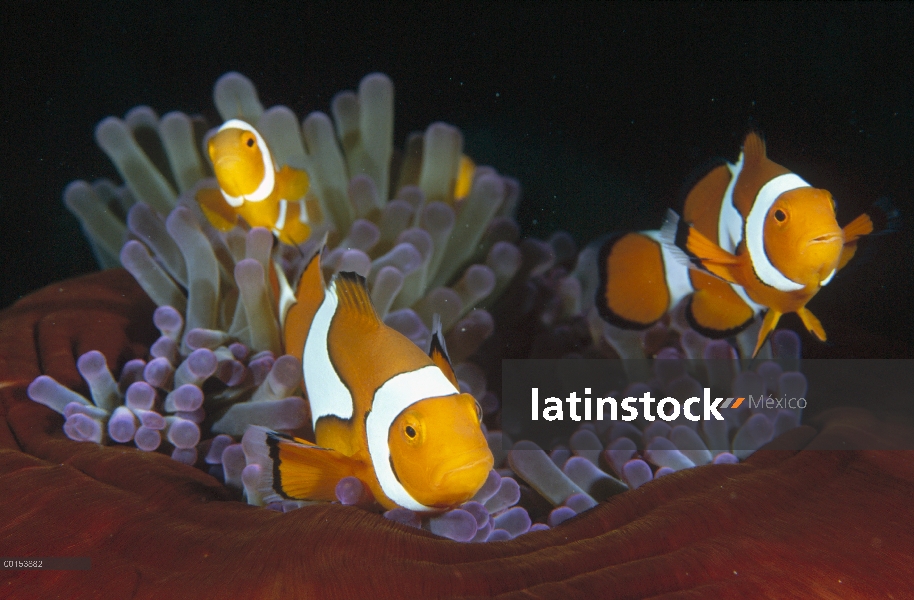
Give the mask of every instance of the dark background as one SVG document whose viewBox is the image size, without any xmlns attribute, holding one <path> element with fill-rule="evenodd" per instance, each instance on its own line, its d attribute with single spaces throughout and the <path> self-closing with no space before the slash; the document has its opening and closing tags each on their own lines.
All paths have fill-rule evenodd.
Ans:
<svg viewBox="0 0 914 600">
<path fill-rule="evenodd" d="M 657 227 L 666 207 L 681 202 L 682 187 L 714 156 L 735 160 L 744 134 L 751 126 L 761 129 L 768 140 L 769 156 L 837 197 L 839 222 L 844 225 L 881 196 L 891 196 L 908 224 L 914 223 L 914 10 L 910 4 L 792 3 L 757 4 L 477 3 L 436 6 L 300 2 L 292 8 L 254 7 L 245 2 L 183 2 L 167 3 L 60 4 L 11 2 L 2 16 L 2 117 L 4 136 L 0 193 L 2 270 L 0 308 L 47 283 L 94 270 L 94 261 L 76 222 L 63 207 L 60 194 L 70 180 L 118 176 L 93 140 L 93 127 L 103 118 L 146 103 L 162 114 L 171 110 L 200 113 L 217 123 L 210 92 L 216 79 L 227 70 L 239 70 L 255 82 L 264 105 L 287 104 L 299 115 L 325 109 L 336 91 L 354 88 L 366 73 L 383 70 L 396 83 L 396 145 L 401 145 L 406 134 L 441 119 L 464 129 L 468 155 L 519 179 L 524 191 L 518 217 L 525 234 L 543 237 L 560 228 L 572 232 L 581 245 L 612 230 Z M 850 323 L 893 343 L 910 344 L 914 338 L 910 300 L 914 291 L 914 241 L 909 228 L 876 240 L 809 305 L 826 327 Z"/>
</svg>

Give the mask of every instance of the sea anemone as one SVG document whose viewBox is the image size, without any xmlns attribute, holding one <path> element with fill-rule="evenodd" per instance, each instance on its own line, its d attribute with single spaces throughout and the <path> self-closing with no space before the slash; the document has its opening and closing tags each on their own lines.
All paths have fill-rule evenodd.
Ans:
<svg viewBox="0 0 914 600">
<path fill-rule="evenodd" d="M 538 343 L 558 350 L 574 326 L 587 322 L 596 349 L 608 344 L 624 356 L 626 336 L 593 319 L 587 250 L 578 261 L 575 244 L 568 234 L 556 234 L 546 243 L 528 239 L 517 246 L 518 229 L 511 217 L 518 197 L 518 184 L 487 167 L 476 167 L 463 155 L 460 131 L 439 122 L 409 138 L 402 158 L 393 155 L 393 86 L 383 74 L 367 75 L 357 93 L 343 92 L 333 100 L 334 121 L 321 112 L 307 116 L 299 133 L 296 117 L 284 106 L 263 111 L 251 81 L 234 72 L 218 80 L 213 97 L 223 119 L 240 118 L 257 125 L 279 164 L 307 170 L 312 181 L 307 201 L 320 207 L 313 237 L 298 247 L 275 245 L 269 230 L 241 225 L 223 233 L 210 226 L 194 199 L 198 191 L 215 185 L 199 152 L 205 126 L 201 120 L 172 112 L 159 119 L 151 109 L 139 106 L 122 121 L 112 117 L 99 124 L 95 136 L 127 183 L 75 182 L 65 190 L 65 203 L 79 216 L 103 266 L 117 257 L 158 306 L 153 319 L 160 333 L 147 358 L 127 362 L 116 380 L 99 351 L 89 351 L 76 364 L 90 391 L 91 400 L 42 375 L 29 386 L 30 397 L 64 415 L 66 436 L 78 441 L 133 443 L 142 450 L 168 449 L 175 460 L 204 467 L 255 504 L 264 504 L 257 491 L 269 466 L 249 461 L 238 439 L 251 424 L 308 435 L 306 403 L 298 394 L 302 365 L 282 351 L 278 300 L 284 280 L 294 280 L 326 231 L 330 247 L 323 261 L 327 271 L 353 270 L 367 276 L 374 305 L 386 322 L 420 345 L 426 345 L 433 315 L 440 314 L 461 387 L 478 398 L 491 425 L 498 423 L 498 395 L 486 385 L 486 373 L 474 360 L 495 364 L 491 356 L 471 357 L 493 330 L 493 319 L 485 309 L 501 300 L 507 326 L 518 323 L 517 314 L 536 313 L 531 321 L 545 327 Z M 731 462 L 744 457 L 799 420 L 799 415 L 783 415 L 776 428 L 766 416 L 741 413 L 719 431 L 696 431 L 686 425 L 623 427 L 585 426 L 549 455 L 523 441 L 506 453 L 510 440 L 498 429 L 485 433 L 497 458 L 496 469 L 470 503 L 429 519 L 399 508 L 385 516 L 459 541 L 498 541 L 557 524 L 611 496 L 672 471 L 710 462 Z M 658 362 L 656 386 L 683 390 L 700 384 L 673 361 Z M 357 480 L 346 479 L 336 489 L 340 504 L 367 504 L 365 490 Z M 756 373 L 745 373 L 733 385 L 753 388 L 766 385 Z M 729 357 L 730 345 L 717 348 L 699 339 L 710 356 Z M 286 512 L 309 503 L 285 500 L 268 507 Z M 682 359 L 682 349 L 666 348 L 657 359 Z M 717 375 L 728 391 L 736 373 Z M 777 374 L 772 371 L 767 391 L 777 392 Z M 636 339 L 663 338 L 665 329 Z"/>
<path fill-rule="evenodd" d="M 475 166 L 463 155 L 461 131 L 444 123 L 432 123 L 425 132 L 409 135 L 402 155 L 393 150 L 393 85 L 384 74 L 372 74 L 363 79 L 357 92 L 341 92 L 332 100 L 333 119 L 321 112 L 310 113 L 301 124 L 288 107 L 262 108 L 252 82 L 237 73 L 228 73 L 215 84 L 214 101 L 222 119 L 241 118 L 255 125 L 269 144 L 276 163 L 307 170 L 312 184 L 307 198 L 321 206 L 313 237 L 299 248 L 283 246 L 279 251 L 282 267 L 292 281 L 324 231 L 329 232 L 329 250 L 323 262 L 326 271 L 351 270 L 367 276 L 378 315 L 419 344 L 427 342 L 433 314 L 439 314 L 450 345 L 458 356 L 467 356 L 492 320 L 483 313 L 473 314 L 475 308 L 491 302 L 514 276 L 520 263 L 515 243 L 520 232 L 512 217 L 520 194 L 517 182 L 487 167 Z M 122 263 L 159 305 L 171 305 L 184 313 L 184 296 L 190 300 L 189 331 L 203 314 L 216 325 L 215 292 L 238 295 L 231 282 L 233 262 L 240 261 L 241 229 L 221 235 L 210 227 L 193 198 L 201 187 L 215 187 L 209 164 L 199 153 L 206 125 L 201 119 L 173 111 L 159 118 L 149 107 L 136 107 L 121 120 L 110 116 L 96 127 L 96 139 L 126 181 L 119 187 L 106 180 L 72 182 L 63 195 L 66 203 L 82 223 L 103 267 Z M 195 266 L 195 250 L 203 241 L 196 227 L 213 247 L 217 261 Z M 233 301 L 220 298 L 222 313 L 232 314 Z M 168 217 L 179 204 L 190 212 Z M 198 299 L 190 291 L 192 285 L 202 286 Z M 223 325 L 243 330 L 243 324 L 231 322 Z M 222 267 L 222 279 L 217 279 L 217 266 Z"/>
<path fill-rule="evenodd" d="M 150 108 L 137 107 L 122 120 L 111 117 L 98 124 L 95 137 L 127 182 L 119 188 L 107 181 L 71 183 L 64 195 L 66 203 L 80 219 L 102 265 L 121 262 L 159 307 L 153 318 L 162 336 L 151 346 L 148 362 L 138 358 L 125 365 L 116 381 L 100 352 L 85 353 L 77 362 L 80 373 L 89 385 L 91 400 L 44 376 L 32 382 L 29 397 L 65 415 L 64 433 L 76 441 L 133 443 L 142 450 L 168 449 L 178 461 L 205 466 L 231 486 L 245 489 L 248 502 L 259 504 L 257 464 L 247 464 L 238 438 L 251 423 L 308 436 L 306 404 L 300 396 L 301 366 L 297 359 L 283 354 L 277 300 L 285 281 L 294 281 L 319 244 L 328 243 L 322 262 L 327 275 L 344 269 L 366 275 L 376 312 L 390 325 L 421 346 L 427 345 L 434 315 L 439 315 L 458 375 L 474 372 L 460 363 L 492 332 L 492 318 L 485 310 L 517 274 L 521 264 L 517 226 L 512 217 L 519 193 L 517 183 L 487 167 L 476 167 L 462 152 L 462 137 L 458 129 L 439 122 L 408 138 L 403 155 L 393 153 L 393 85 L 379 73 L 364 78 L 357 93 L 342 92 L 333 99 L 333 122 L 325 113 L 311 113 L 300 126 L 288 107 L 264 110 L 249 79 L 231 72 L 216 82 L 214 97 L 222 118 L 240 118 L 256 125 L 269 144 L 276 162 L 308 170 L 312 184 L 306 201 L 320 206 L 313 236 L 298 247 L 275 245 L 269 230 L 241 225 L 223 233 L 210 226 L 194 199 L 199 190 L 216 186 L 199 151 L 205 127 L 201 119 L 171 112 L 160 119 Z M 459 537 L 452 526 L 471 514 L 463 510 L 430 521 L 432 530 Z M 491 494 L 503 499 L 486 503 L 497 514 L 517 502 L 497 486 Z M 342 486 L 340 502 L 350 504 L 362 493 Z M 483 502 L 466 507 L 482 525 Z M 462 388 L 484 395 L 472 378 Z M 271 508 L 290 509 L 305 504 L 292 501 Z"/>
</svg>

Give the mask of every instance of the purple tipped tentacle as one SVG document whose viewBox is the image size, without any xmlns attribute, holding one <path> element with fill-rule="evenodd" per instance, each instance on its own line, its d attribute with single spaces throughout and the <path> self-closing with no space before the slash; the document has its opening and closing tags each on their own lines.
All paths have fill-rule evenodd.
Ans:
<svg viewBox="0 0 914 600">
<path fill-rule="evenodd" d="M 93 401 L 95 405 L 110 413 L 121 404 L 117 383 L 108 368 L 104 355 L 97 351 L 88 351 L 77 359 L 77 368 L 89 386 Z"/>
<path fill-rule="evenodd" d="M 529 530 L 532 524 L 530 517 L 526 509 L 519 507 L 514 507 L 493 518 L 493 522 L 494 528 L 507 531 L 512 537 L 512 538 L 525 533 Z"/>
<path fill-rule="evenodd" d="M 224 434 L 219 434 L 212 439 L 208 452 L 205 458 L 206 463 L 211 464 L 222 464 L 222 456 L 224 451 L 227 447 L 235 442 L 232 437 Z"/>
<path fill-rule="evenodd" d="M 148 362 L 144 370 L 144 378 L 149 385 L 156 388 L 167 389 L 171 389 L 175 370 L 171 363 L 165 358 L 156 358 Z"/>
<path fill-rule="evenodd" d="M 478 530 L 476 518 L 467 511 L 460 509 L 454 509 L 437 516 L 431 517 L 428 522 L 429 528 L 431 532 L 437 535 L 461 542 L 468 542 L 473 539 Z"/>
<path fill-rule="evenodd" d="M 384 517 L 390 520 L 406 525 L 417 528 L 421 528 L 421 519 L 417 513 L 408 509 L 399 507 L 385 512 Z"/>
<path fill-rule="evenodd" d="M 628 461 L 623 465 L 621 474 L 632 490 L 644 484 L 653 479 L 653 474 L 649 465 L 644 461 L 640 459 L 633 459 Z"/>
<path fill-rule="evenodd" d="M 86 405 L 92 404 L 88 399 L 64 386 L 49 376 L 41 375 L 32 381 L 27 388 L 27 393 L 30 399 L 42 404 L 63 415 L 66 406 L 71 403 L 74 402 Z"/>
<path fill-rule="evenodd" d="M 134 436 L 134 441 L 136 445 L 140 450 L 149 451 L 153 451 L 157 449 L 161 443 L 162 440 L 161 435 L 159 430 L 154 429 L 144 426 L 140 426 L 137 430 Z"/>
<path fill-rule="evenodd" d="M 572 508 L 565 506 L 559 506 L 550 512 L 547 520 L 549 527 L 555 527 L 567 520 L 573 517 L 577 514 Z"/>
<path fill-rule="evenodd" d="M 195 448 L 200 441 L 201 437 L 201 432 L 197 424 L 191 421 L 177 417 L 166 417 L 167 424 L 166 433 L 168 441 L 177 448 L 188 449 Z"/>
<path fill-rule="evenodd" d="M 132 441 L 135 433 L 139 424 L 138 420 L 126 405 L 116 408 L 108 422 L 108 434 L 111 439 L 119 443 L 126 443 Z"/>
<path fill-rule="evenodd" d="M 224 471 L 225 481 L 226 485 L 241 488 L 243 487 L 242 476 L 242 472 L 247 464 L 246 461 L 243 448 L 241 443 L 229 444 L 224 450 L 221 461 Z"/>
<path fill-rule="evenodd" d="M 191 384 L 199 386 L 203 384 L 208 378 L 214 374 L 218 364 L 218 360 L 213 351 L 207 348 L 202 348 L 192 351 L 183 362 L 177 368 L 174 375 L 174 385 L 177 387 L 187 384 Z"/>
</svg>

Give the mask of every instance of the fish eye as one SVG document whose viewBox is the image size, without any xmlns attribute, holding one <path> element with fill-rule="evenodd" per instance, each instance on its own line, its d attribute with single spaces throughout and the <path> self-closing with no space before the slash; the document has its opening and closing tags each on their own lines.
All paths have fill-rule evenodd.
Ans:
<svg viewBox="0 0 914 600">
<path fill-rule="evenodd" d="M 775 219 L 779 222 L 782 223 L 786 221 L 787 219 L 787 214 L 782 210 L 781 209 L 777 209 L 774 214 Z"/>
<path fill-rule="evenodd" d="M 415 439 L 417 435 L 415 428 L 410 425 L 407 425 L 404 430 L 404 431 L 406 435 L 409 439 Z"/>
</svg>

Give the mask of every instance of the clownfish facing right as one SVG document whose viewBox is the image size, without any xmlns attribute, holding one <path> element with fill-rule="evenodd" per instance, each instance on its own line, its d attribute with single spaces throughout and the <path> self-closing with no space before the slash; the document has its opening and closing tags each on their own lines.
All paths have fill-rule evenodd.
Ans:
<svg viewBox="0 0 914 600">
<path fill-rule="evenodd" d="M 354 273 L 340 272 L 324 288 L 318 251 L 309 262 L 299 282 L 296 302 L 289 308 L 282 307 L 286 351 L 302 359 L 304 383 L 310 406 L 316 444 L 257 427 L 248 427 L 242 442 L 249 463 L 262 464 L 267 478 L 258 490 L 266 502 L 286 499 L 335 501 L 335 486 L 343 477 L 356 476 L 386 510 L 400 506 L 418 512 L 443 510 L 469 500 L 483 484 L 495 461 L 481 429 L 481 409 L 471 394 L 461 393 L 444 345 L 439 321 L 435 325 L 428 356 L 404 336 L 381 321 L 373 308 L 364 278 Z"/>
<path fill-rule="evenodd" d="M 601 249 L 598 264 L 600 281 L 596 296 L 596 307 L 605 321 L 626 329 L 646 329 L 658 321 L 682 299 L 688 297 L 685 314 L 691 327 L 707 337 L 718 338 L 732 336 L 748 327 L 761 312 L 765 314 L 752 357 L 755 356 L 784 313 L 796 312 L 807 329 L 823 342 L 826 338 L 822 324 L 805 306 L 855 254 L 859 238 L 874 232 L 874 218 L 889 220 L 898 215 L 893 209 L 878 204 L 841 229 L 836 222 L 834 201 L 828 191 L 814 188 L 794 173 L 767 158 L 763 140 L 754 132 L 747 136 L 738 163 L 719 165 L 698 182 L 686 197 L 682 220 L 672 210 L 661 231 L 634 232 L 610 238 Z"/>
<path fill-rule="evenodd" d="M 207 147 L 219 188 L 202 188 L 196 196 L 204 214 L 213 226 L 222 231 L 227 231 L 236 225 L 237 217 L 241 216 L 251 227 L 264 227 L 270 229 L 284 244 L 297 245 L 308 239 L 311 231 L 305 197 L 310 186 L 307 172 L 286 166 L 278 168 L 264 139 L 254 127 L 239 119 L 231 119 L 223 124 L 207 143 Z"/>
</svg>

